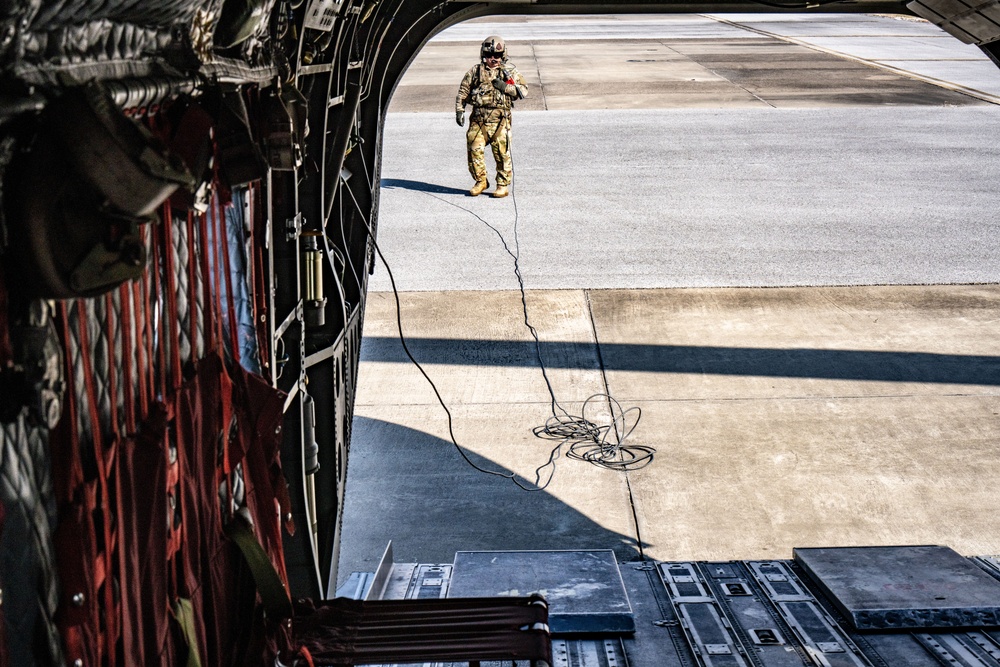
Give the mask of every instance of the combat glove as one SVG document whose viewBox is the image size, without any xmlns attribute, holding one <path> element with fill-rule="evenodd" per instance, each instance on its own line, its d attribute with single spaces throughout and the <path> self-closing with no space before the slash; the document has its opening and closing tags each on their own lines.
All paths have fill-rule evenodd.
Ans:
<svg viewBox="0 0 1000 667">
<path fill-rule="evenodd" d="M 465 118 L 465 109 L 456 110 L 456 121 L 459 126 L 464 126 Z"/>
<path fill-rule="evenodd" d="M 512 96 L 517 93 L 515 87 L 515 93 L 509 92 L 509 88 L 514 86 L 513 80 L 510 76 L 503 72 L 500 72 L 492 81 L 493 87 L 506 95 Z"/>
</svg>

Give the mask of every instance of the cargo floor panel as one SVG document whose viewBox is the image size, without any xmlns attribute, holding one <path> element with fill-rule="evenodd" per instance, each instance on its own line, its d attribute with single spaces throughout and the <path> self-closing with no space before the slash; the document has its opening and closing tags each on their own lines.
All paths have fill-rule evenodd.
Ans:
<svg viewBox="0 0 1000 667">
<path fill-rule="evenodd" d="M 920 628 L 939 629 L 970 627 L 995 627 L 1000 625 L 1000 582 L 975 563 L 945 546 L 902 546 L 898 547 L 855 547 L 795 549 L 794 558 L 858 630 L 884 630 Z"/>
<path fill-rule="evenodd" d="M 870 566 L 873 559 L 892 570 L 892 554 L 854 560 L 857 570 L 845 579 L 843 565 L 850 562 L 851 553 L 820 555 L 833 565 L 828 571 L 809 550 L 796 550 L 797 560 L 701 562 L 615 562 L 608 551 L 459 552 L 452 564 L 388 564 L 383 598 L 454 597 L 548 592 L 550 596 L 550 625 L 553 629 L 553 667 L 1000 667 L 1000 627 L 925 628 L 857 630 L 852 610 L 830 592 L 840 592 L 844 579 L 862 589 L 866 572 L 880 582 L 885 568 Z M 968 559 L 932 548 L 928 553 L 941 557 L 922 560 L 920 568 L 905 566 L 908 551 L 898 551 L 903 570 L 913 575 L 908 582 L 916 591 L 938 592 L 942 582 L 963 573 L 983 586 L 971 599 L 978 606 L 1000 605 L 987 591 L 1000 581 L 1000 568 L 994 556 Z M 896 592 L 890 587 L 884 596 L 869 591 L 868 606 L 881 610 Z M 362 572 L 340 591 L 349 596 L 360 590 L 366 578 Z M 630 631 L 622 632 L 622 615 L 627 615 Z M 927 603 L 940 603 L 939 595 L 930 595 Z M 911 611 L 920 619 L 922 611 L 914 605 Z M 954 583 L 948 590 L 956 593 L 961 587 Z M 810 570 L 803 561 L 812 555 Z"/>
</svg>

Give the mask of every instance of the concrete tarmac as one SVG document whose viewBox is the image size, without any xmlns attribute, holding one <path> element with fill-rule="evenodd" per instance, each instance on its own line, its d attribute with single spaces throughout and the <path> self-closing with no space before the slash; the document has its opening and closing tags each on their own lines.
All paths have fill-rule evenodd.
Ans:
<svg viewBox="0 0 1000 667">
<path fill-rule="evenodd" d="M 625 408 L 640 407 L 643 413 L 630 442 L 658 449 L 651 466 L 625 475 L 561 456 L 540 477 L 553 482 L 542 492 L 524 492 L 508 480 L 473 470 L 451 444 L 448 419 L 422 375 L 405 357 L 395 329 L 395 306 L 391 293 L 373 293 L 369 302 L 345 516 L 341 575 L 371 568 L 390 538 L 401 561 L 450 562 L 455 550 L 614 548 L 621 558 L 691 559 L 788 558 L 794 546 L 941 543 L 972 555 L 1000 551 L 1000 497 L 995 490 L 1000 382 L 999 286 L 529 291 L 528 312 L 542 339 L 541 354 L 559 406 L 578 415 L 587 397 L 608 390 Z M 519 293 L 508 291 L 402 293 L 402 315 L 409 348 L 435 383 L 451 413 L 455 440 L 477 466 L 533 483 L 555 444 L 532 434 L 553 412 L 533 343 L 521 320 Z M 607 417 L 606 403 L 597 400 L 590 417 Z"/>
<path fill-rule="evenodd" d="M 515 195 L 505 200 L 464 196 L 472 182 L 465 167 L 463 136 L 451 114 L 397 114 L 387 120 L 380 230 L 380 244 L 395 270 L 399 290 L 517 289 L 511 257 L 504 252 L 498 231 L 513 248 L 516 221 L 523 278 L 528 289 L 840 285 L 991 282 L 1000 280 L 1000 193 L 994 185 L 1000 177 L 1000 149 L 985 137 L 1000 136 L 1000 106 L 988 105 L 953 108 L 926 106 L 799 109 L 679 109 L 519 112 L 514 120 Z M 386 273 L 379 266 L 369 285 L 376 291 L 390 289 Z"/>
<path fill-rule="evenodd" d="M 428 44 L 401 84 L 387 123 L 379 235 L 400 284 L 404 334 L 450 410 L 451 420 L 400 344 L 384 269 L 374 275 L 367 310 L 344 517 L 340 575 L 372 570 L 390 538 L 399 561 L 450 562 L 456 550 L 614 548 L 621 559 L 789 558 L 794 546 L 944 543 L 967 555 L 1000 553 L 1000 496 L 995 491 L 1000 411 L 1000 287 L 996 269 L 997 152 L 989 143 L 998 119 L 985 85 L 975 95 L 931 83 L 828 53 L 786 39 L 840 39 L 862 43 L 875 32 L 922 63 L 933 60 L 944 42 L 921 23 L 878 16 L 832 24 L 760 17 L 717 19 L 682 17 L 510 18 L 457 25 Z M 461 137 L 449 111 L 458 77 L 444 90 L 443 71 L 464 72 L 481 36 L 498 32 L 533 49 L 536 112 L 516 111 L 518 245 L 528 318 L 541 340 L 537 348 L 526 325 L 511 255 L 515 201 L 467 198 Z M 532 434 L 557 408 L 579 414 L 587 397 L 604 391 L 643 413 L 630 442 L 657 448 L 653 463 L 625 474 L 567 458 L 565 446 L 548 466 L 555 443 Z M 582 42 L 622 86 L 597 98 L 608 110 L 584 108 L 588 78 L 574 73 L 567 58 Z M 586 408 L 594 420 L 608 417 L 607 403 L 598 399 Z M 523 492 L 505 474 L 527 485 L 553 477 L 543 491 Z M 703 87 L 685 74 L 712 70 Z M 636 40 L 656 54 L 641 64 Z M 794 37 L 772 37 L 782 23 Z M 760 59 L 743 59 L 760 45 Z"/>
</svg>

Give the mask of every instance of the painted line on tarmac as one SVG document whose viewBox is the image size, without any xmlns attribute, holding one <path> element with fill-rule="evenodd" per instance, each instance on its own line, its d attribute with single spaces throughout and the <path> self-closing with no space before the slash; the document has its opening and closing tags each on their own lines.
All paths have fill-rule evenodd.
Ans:
<svg viewBox="0 0 1000 667">
<path fill-rule="evenodd" d="M 774 33 L 710 14 L 699 14 L 699 16 L 751 32 L 801 46 L 813 50 L 887 71 L 975 98 L 993 104 L 1000 105 L 1000 96 L 985 92 L 976 89 L 872 60 L 867 59 L 820 46 L 796 38 Z"/>
</svg>

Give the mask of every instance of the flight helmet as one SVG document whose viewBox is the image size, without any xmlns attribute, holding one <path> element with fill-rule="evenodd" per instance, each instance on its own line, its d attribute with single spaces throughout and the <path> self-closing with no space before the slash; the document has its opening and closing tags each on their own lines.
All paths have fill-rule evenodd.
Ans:
<svg viewBox="0 0 1000 667">
<path fill-rule="evenodd" d="M 483 41 L 481 49 L 481 57 L 484 62 L 487 57 L 493 56 L 498 57 L 502 60 L 506 60 L 506 49 L 504 41 L 500 36 L 489 36 Z"/>
</svg>

